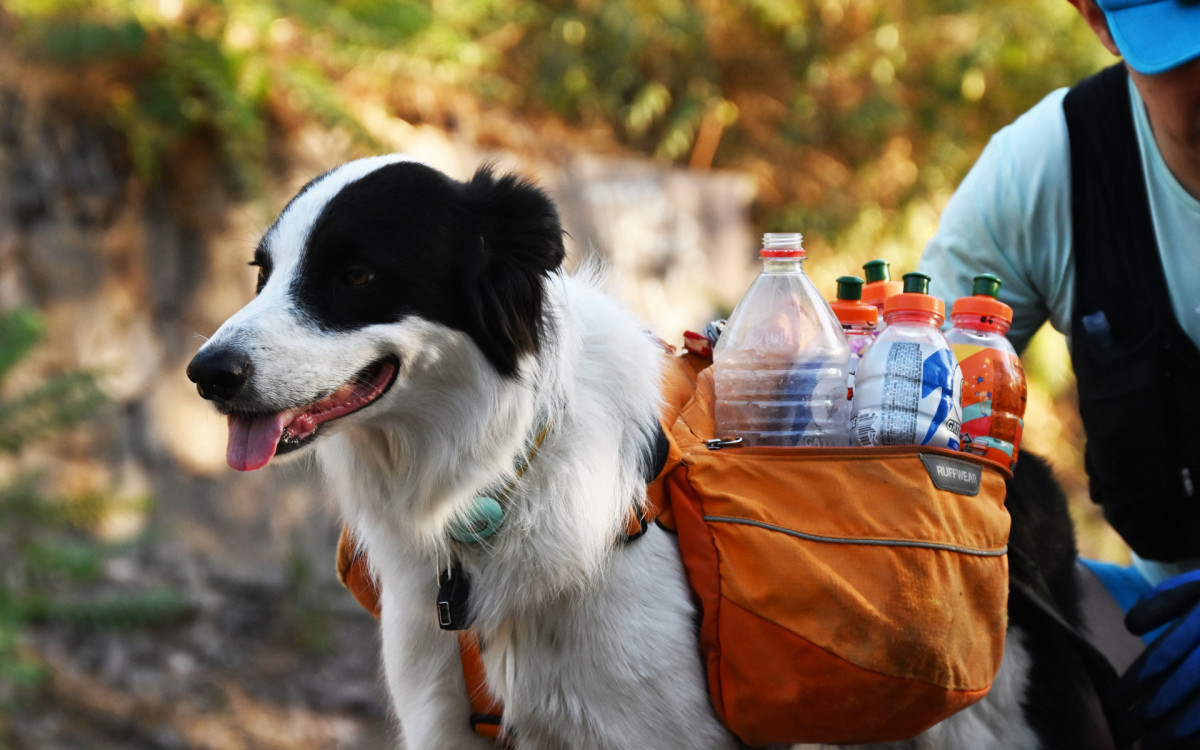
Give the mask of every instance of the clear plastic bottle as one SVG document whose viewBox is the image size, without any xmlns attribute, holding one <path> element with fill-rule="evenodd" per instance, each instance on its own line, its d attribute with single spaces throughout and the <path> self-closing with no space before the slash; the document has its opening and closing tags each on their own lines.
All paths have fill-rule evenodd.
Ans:
<svg viewBox="0 0 1200 750">
<path fill-rule="evenodd" d="M 875 259 L 864 264 L 865 283 L 863 288 L 862 297 L 863 302 L 874 306 L 878 311 L 880 318 L 874 335 L 878 336 L 886 326 L 886 322 L 883 318 L 884 306 L 887 298 L 903 292 L 903 282 L 891 280 L 889 262 L 882 259 Z"/>
<path fill-rule="evenodd" d="M 795 446 L 837 446 L 848 445 L 846 384 L 849 348 L 836 316 L 801 268 L 805 257 L 800 233 L 765 234 L 762 251 L 763 269 L 734 310 L 714 349 L 714 376 L 716 391 L 716 422 L 719 437 L 741 437 L 746 445 Z"/>
<path fill-rule="evenodd" d="M 893 445 L 925 445 L 958 449 L 960 444 L 962 376 L 957 361 L 940 327 L 944 319 L 944 303 L 928 294 L 929 276 L 919 273 L 904 274 L 903 293 L 888 297 L 884 313 L 887 326 L 867 351 L 857 368 L 850 427 L 852 442 L 862 446 Z"/>
<path fill-rule="evenodd" d="M 847 381 L 847 398 L 852 399 L 857 365 L 866 348 L 875 340 L 879 314 L 875 307 L 862 301 L 863 279 L 856 276 L 842 276 L 837 279 L 837 289 L 836 298 L 830 301 L 830 306 L 841 324 L 850 349 L 850 356 Z"/>
<path fill-rule="evenodd" d="M 945 335 L 959 362 L 963 374 L 961 450 L 991 459 L 1011 469 L 1017 461 L 1027 397 L 1027 386 L 1020 359 L 1005 335 L 1012 323 L 1012 309 L 996 298 L 1002 281 L 991 273 L 975 276 L 972 296 L 960 298 L 954 303 L 951 314 L 953 328 Z"/>
</svg>

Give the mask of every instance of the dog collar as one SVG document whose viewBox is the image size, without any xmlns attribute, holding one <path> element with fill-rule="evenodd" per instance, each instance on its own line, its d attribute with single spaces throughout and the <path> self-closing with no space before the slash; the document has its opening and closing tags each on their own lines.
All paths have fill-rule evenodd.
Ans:
<svg viewBox="0 0 1200 750">
<path fill-rule="evenodd" d="M 549 415 L 544 413 L 540 421 L 541 426 L 525 459 L 517 463 L 514 476 L 497 496 L 483 495 L 474 497 L 468 509 L 453 520 L 447 532 L 452 540 L 464 544 L 477 544 L 494 536 L 503 524 L 504 512 L 502 503 L 527 471 L 549 433 L 551 426 Z"/>
<path fill-rule="evenodd" d="M 484 495 L 473 497 L 470 507 L 456 518 L 447 531 L 451 539 L 462 544 L 478 544 L 492 537 L 499 531 L 504 519 L 503 501 L 527 470 L 550 431 L 549 417 L 545 416 L 541 422 L 541 427 L 523 463 L 517 466 L 515 475 L 498 497 Z M 439 625 L 444 630 L 461 630 L 471 627 L 472 618 L 468 605 L 471 587 L 470 578 L 452 553 L 450 567 L 443 570 L 439 564 L 437 573 L 438 591 L 436 602 Z M 635 502 L 630 507 L 622 535 L 617 540 L 618 544 L 627 544 L 641 537 L 658 514 L 656 509 Z M 665 434 L 659 426 L 653 445 L 648 446 L 643 466 L 648 482 L 655 478 L 663 466 L 667 447 Z"/>
<path fill-rule="evenodd" d="M 548 414 L 543 414 L 540 428 L 525 459 L 516 465 L 515 474 L 498 496 L 483 495 L 472 498 L 469 507 L 452 521 L 448 529 L 448 534 L 453 541 L 469 545 L 478 544 L 494 536 L 503 524 L 504 512 L 502 501 L 506 499 L 521 478 L 525 474 L 550 431 L 550 422 Z M 439 625 L 443 630 L 462 630 L 470 627 L 473 619 L 468 607 L 472 580 L 452 553 L 450 567 L 444 571 L 438 564 L 438 593 L 436 602 Z"/>
</svg>

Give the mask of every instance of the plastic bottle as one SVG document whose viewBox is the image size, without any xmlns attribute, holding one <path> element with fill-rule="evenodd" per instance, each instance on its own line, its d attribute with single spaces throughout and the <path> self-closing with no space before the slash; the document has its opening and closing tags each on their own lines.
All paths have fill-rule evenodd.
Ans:
<svg viewBox="0 0 1200 750">
<path fill-rule="evenodd" d="M 882 259 L 875 259 L 864 264 L 865 284 L 863 288 L 862 299 L 864 303 L 873 305 L 878 311 L 880 319 L 875 332 L 877 337 L 886 326 L 886 322 L 883 318 L 884 306 L 886 299 L 892 296 L 903 292 L 903 281 L 891 281 L 889 263 Z"/>
<path fill-rule="evenodd" d="M 744 445 L 799 446 L 848 445 L 846 384 L 849 348 L 835 315 L 801 268 L 805 257 L 800 233 L 764 234 L 761 271 L 731 315 L 714 348 L 715 410 L 718 438 L 742 438 Z"/>
<path fill-rule="evenodd" d="M 945 335 L 959 362 L 963 374 L 961 450 L 988 458 L 1010 468 L 1016 465 L 1027 397 L 1027 386 L 1020 359 L 1005 335 L 1012 323 L 1012 309 L 996 298 L 1002 281 L 989 273 L 974 277 L 973 296 L 959 298 L 954 304 L 950 315 L 954 327 Z"/>
<path fill-rule="evenodd" d="M 837 279 L 837 289 L 836 298 L 830 301 L 830 305 L 841 324 L 850 349 L 850 356 L 847 380 L 847 399 L 852 398 L 857 365 L 866 348 L 874 341 L 879 314 L 877 308 L 861 301 L 864 280 L 856 276 L 842 276 Z"/>
<path fill-rule="evenodd" d="M 885 305 L 884 315 L 887 325 L 858 364 L 850 425 L 852 442 L 862 446 L 913 444 L 959 449 L 960 443 L 962 376 L 955 357 L 940 327 L 944 319 L 944 303 L 928 294 L 929 276 L 919 273 L 904 274 L 903 293 L 889 297 Z"/>
</svg>

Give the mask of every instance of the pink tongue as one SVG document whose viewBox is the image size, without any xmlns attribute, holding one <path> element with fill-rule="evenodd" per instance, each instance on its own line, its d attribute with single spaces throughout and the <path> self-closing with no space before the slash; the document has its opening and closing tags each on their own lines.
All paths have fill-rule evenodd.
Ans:
<svg viewBox="0 0 1200 750">
<path fill-rule="evenodd" d="M 266 416 L 232 415 L 228 416 L 228 427 L 227 462 L 232 468 L 242 471 L 251 471 L 261 468 L 267 464 L 274 455 L 285 425 L 285 416 L 281 413 Z"/>
</svg>

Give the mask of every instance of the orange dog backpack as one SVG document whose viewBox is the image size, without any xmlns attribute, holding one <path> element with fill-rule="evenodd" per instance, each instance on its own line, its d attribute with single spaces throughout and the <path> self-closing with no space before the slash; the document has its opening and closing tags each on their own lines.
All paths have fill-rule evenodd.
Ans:
<svg viewBox="0 0 1200 750">
<path fill-rule="evenodd" d="M 876 448 L 717 448 L 713 415 L 714 391 L 710 369 L 699 373 L 693 395 L 674 422 L 672 459 L 660 479 L 662 496 L 669 503 L 689 581 L 702 607 L 700 637 L 713 707 L 725 725 L 749 746 L 792 742 L 859 743 L 908 739 L 985 696 L 1000 665 L 1004 643 L 1008 586 L 1007 547 L 1010 519 L 1004 506 L 1006 469 L 980 458 L 947 450 L 904 446 Z"/>
<path fill-rule="evenodd" d="M 1001 662 L 1006 627 L 1008 514 L 1004 506 L 1006 469 L 983 458 L 941 449 L 902 446 L 879 448 L 740 448 L 715 443 L 713 380 L 705 358 L 690 354 L 670 358 L 664 381 L 664 427 L 671 448 L 665 466 L 647 491 L 660 525 L 677 534 L 684 565 L 701 610 L 700 641 L 713 706 L 721 721 L 748 746 L 782 743 L 861 743 L 908 739 L 985 696 Z M 465 672 L 480 733 L 495 737 L 498 707 L 485 691 L 470 637 L 463 639 Z M 339 556 L 339 575 L 363 605 L 377 615 L 374 584 L 345 534 Z"/>
</svg>

